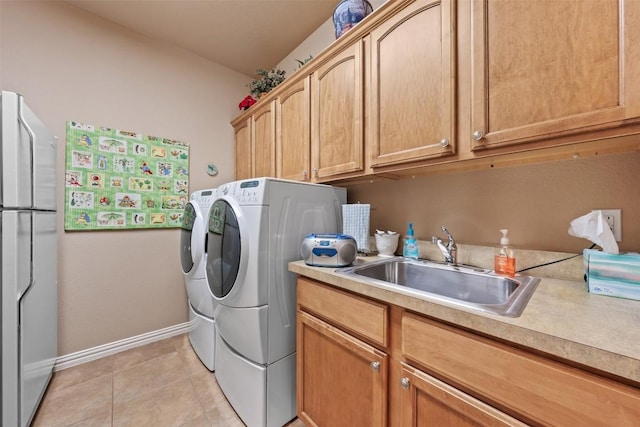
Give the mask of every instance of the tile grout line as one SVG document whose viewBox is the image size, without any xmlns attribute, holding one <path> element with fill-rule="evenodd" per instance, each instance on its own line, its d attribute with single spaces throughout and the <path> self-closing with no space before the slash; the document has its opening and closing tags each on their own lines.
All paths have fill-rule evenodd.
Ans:
<svg viewBox="0 0 640 427">
<path fill-rule="evenodd" d="M 189 374 L 188 373 L 187 378 L 191 387 L 198 400 L 198 402 L 202 412 L 202 414 L 209 425 L 211 426 L 211 422 L 208 417 L 206 413 L 206 410 L 203 404 L 202 399 L 200 395 L 197 391 L 195 387 L 191 378 L 192 376 L 193 375 Z"/>
<path fill-rule="evenodd" d="M 187 375 L 187 379 L 193 391 L 196 396 L 204 418 L 209 426 L 213 426 L 213 425 L 207 414 L 205 404 L 204 406 L 203 397 L 198 392 L 194 383 L 192 379 L 193 375 L 192 371 L 186 371 Z M 174 342 L 174 346 L 179 354 L 182 355 L 185 351 L 183 347 L 179 347 L 177 342 Z"/>
</svg>

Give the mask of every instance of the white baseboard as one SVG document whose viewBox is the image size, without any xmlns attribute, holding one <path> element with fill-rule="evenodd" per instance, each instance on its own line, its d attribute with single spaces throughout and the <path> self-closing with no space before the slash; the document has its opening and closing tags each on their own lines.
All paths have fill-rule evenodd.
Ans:
<svg viewBox="0 0 640 427">
<path fill-rule="evenodd" d="M 130 349 L 185 333 L 189 331 L 191 327 L 191 321 L 180 324 L 117 341 L 58 357 L 55 362 L 53 370 L 58 371 L 92 361 Z"/>
</svg>

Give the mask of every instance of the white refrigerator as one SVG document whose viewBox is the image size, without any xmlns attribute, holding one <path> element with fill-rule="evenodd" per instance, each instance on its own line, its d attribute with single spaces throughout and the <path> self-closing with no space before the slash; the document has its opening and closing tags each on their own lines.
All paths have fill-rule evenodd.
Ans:
<svg viewBox="0 0 640 427">
<path fill-rule="evenodd" d="M 50 379 L 57 354 L 57 267 L 56 206 L 56 139 L 25 104 L 22 97 L 16 93 L 1 91 L 0 189 L 1 327 L 1 354 L 2 402 L 0 426 L 26 426 L 30 424 Z"/>
</svg>

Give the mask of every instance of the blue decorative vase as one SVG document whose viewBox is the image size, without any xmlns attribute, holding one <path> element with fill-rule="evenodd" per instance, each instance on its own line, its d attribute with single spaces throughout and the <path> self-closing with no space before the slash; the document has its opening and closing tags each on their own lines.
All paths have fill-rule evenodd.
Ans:
<svg viewBox="0 0 640 427">
<path fill-rule="evenodd" d="M 342 0 L 336 7 L 334 11 L 333 18 L 336 38 L 338 38 L 372 12 L 373 8 L 367 0 Z"/>
</svg>

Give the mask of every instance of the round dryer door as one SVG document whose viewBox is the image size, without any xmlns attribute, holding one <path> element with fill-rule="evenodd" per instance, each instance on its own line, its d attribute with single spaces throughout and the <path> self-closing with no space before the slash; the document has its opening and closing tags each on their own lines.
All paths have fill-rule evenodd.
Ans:
<svg viewBox="0 0 640 427">
<path fill-rule="evenodd" d="M 232 289 L 237 279 L 241 260 L 241 234 L 237 216 L 229 203 L 222 199 L 218 199 L 213 204 L 210 211 L 208 229 L 207 256 L 206 276 L 212 294 L 218 298 L 224 298 Z"/>
<path fill-rule="evenodd" d="M 196 207 L 189 201 L 185 207 L 181 229 L 180 255 L 182 271 L 187 274 L 193 270 L 196 262 L 202 257 L 203 245 L 195 241 L 201 236 L 204 241 L 204 236 L 203 221 Z"/>
</svg>

